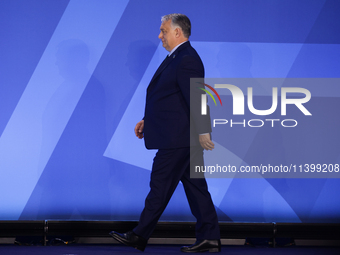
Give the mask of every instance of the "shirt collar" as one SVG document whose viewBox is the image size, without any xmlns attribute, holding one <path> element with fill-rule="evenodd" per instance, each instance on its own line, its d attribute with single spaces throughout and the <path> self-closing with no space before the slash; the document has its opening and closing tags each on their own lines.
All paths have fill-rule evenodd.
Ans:
<svg viewBox="0 0 340 255">
<path fill-rule="evenodd" d="M 169 58 L 175 50 L 181 45 L 189 41 L 184 41 L 186 42 L 183 42 L 174 47 L 170 53 L 168 54 Z"/>
</svg>

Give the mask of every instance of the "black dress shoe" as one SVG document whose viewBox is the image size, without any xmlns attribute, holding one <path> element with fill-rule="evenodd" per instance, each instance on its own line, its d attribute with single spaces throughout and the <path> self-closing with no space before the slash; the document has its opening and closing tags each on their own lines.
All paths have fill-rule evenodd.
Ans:
<svg viewBox="0 0 340 255">
<path fill-rule="evenodd" d="M 185 246 L 181 247 L 181 251 L 184 252 L 190 253 L 207 252 L 205 251 L 214 252 L 220 252 L 221 250 L 221 244 L 220 240 L 202 240 L 198 241 L 197 239 L 196 243 L 190 246 Z"/>
<path fill-rule="evenodd" d="M 121 233 L 123 234 L 113 231 L 109 233 L 113 238 L 119 242 L 128 246 L 130 246 L 143 252 L 146 246 L 147 242 L 144 238 L 137 235 L 132 231 L 129 231 L 125 233 Z"/>
</svg>

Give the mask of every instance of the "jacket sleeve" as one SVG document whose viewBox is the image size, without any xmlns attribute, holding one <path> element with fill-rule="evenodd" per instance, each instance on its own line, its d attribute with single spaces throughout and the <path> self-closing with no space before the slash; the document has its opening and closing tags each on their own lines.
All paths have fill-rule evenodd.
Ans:
<svg viewBox="0 0 340 255">
<path fill-rule="evenodd" d="M 204 88 L 204 84 L 197 82 L 190 82 L 190 78 L 204 78 L 204 67 L 200 59 L 196 58 L 192 56 L 184 56 L 178 68 L 177 73 L 177 81 L 182 92 L 186 102 L 190 110 L 190 120 L 191 130 L 194 130 L 198 134 L 210 133 L 211 131 L 210 113 L 207 110 L 207 115 L 201 115 L 201 95 L 206 93 L 199 88 Z"/>
</svg>

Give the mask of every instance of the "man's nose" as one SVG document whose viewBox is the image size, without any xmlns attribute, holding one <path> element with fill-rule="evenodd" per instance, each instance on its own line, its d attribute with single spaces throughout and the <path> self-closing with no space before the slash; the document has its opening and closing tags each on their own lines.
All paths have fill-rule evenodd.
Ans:
<svg viewBox="0 0 340 255">
<path fill-rule="evenodd" d="M 160 32 L 158 36 L 159 39 L 162 39 L 162 33 Z"/>
</svg>

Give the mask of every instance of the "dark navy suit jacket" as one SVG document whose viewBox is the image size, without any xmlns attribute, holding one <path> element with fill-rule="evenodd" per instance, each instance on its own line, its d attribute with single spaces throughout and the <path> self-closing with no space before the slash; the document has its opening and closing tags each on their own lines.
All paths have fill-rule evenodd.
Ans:
<svg viewBox="0 0 340 255">
<path fill-rule="evenodd" d="M 171 56 L 164 60 L 154 75 L 147 89 L 146 102 L 144 120 L 144 139 L 146 148 L 151 149 L 169 149 L 187 147 L 191 145 L 199 145 L 198 138 L 199 134 L 207 133 L 211 132 L 210 114 L 202 116 L 200 112 L 200 106 L 202 90 L 197 87 L 203 87 L 202 83 L 192 87 L 191 100 L 191 105 L 195 105 L 195 107 L 190 107 L 190 78 L 204 78 L 204 66 L 198 54 L 189 42 L 185 42 L 176 49 Z"/>
</svg>

